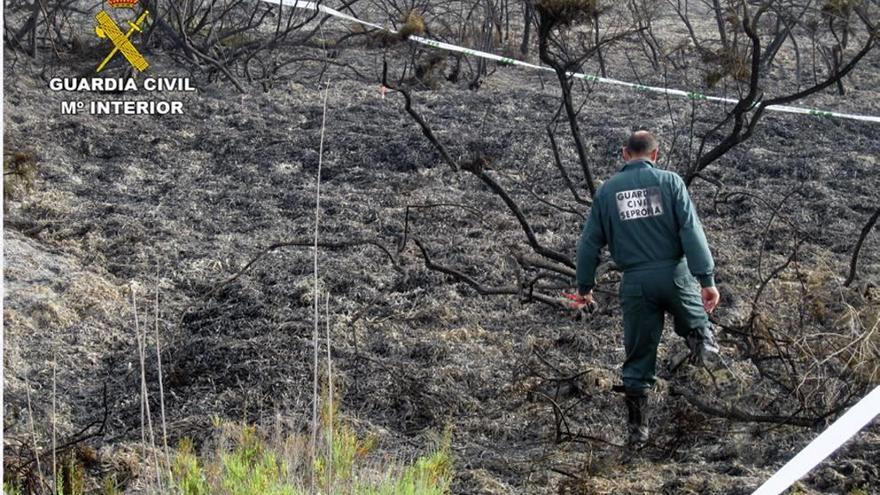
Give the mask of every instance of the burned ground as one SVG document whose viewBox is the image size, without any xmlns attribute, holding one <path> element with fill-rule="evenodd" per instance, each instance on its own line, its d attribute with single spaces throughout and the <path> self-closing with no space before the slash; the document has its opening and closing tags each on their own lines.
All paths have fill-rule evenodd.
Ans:
<svg viewBox="0 0 880 495">
<path fill-rule="evenodd" d="M 140 325 L 153 325 L 157 287 L 169 435 L 202 439 L 210 435 L 212 416 L 269 424 L 280 414 L 302 425 L 310 413 L 313 308 L 312 249 L 323 87 L 310 78 L 240 95 L 230 86 L 195 77 L 198 94 L 182 94 L 185 116 L 127 117 L 60 116 L 59 101 L 72 96 L 49 91 L 36 63 L 6 58 L 6 154 L 26 150 L 35 154 L 39 171 L 33 189 L 6 201 L 5 410 L 7 473 L 30 454 L 27 385 L 41 445 L 48 445 L 53 359 L 57 364 L 59 438 L 97 431 L 106 411 L 110 415 L 100 434 L 85 439 L 101 456 L 92 471 L 127 470 L 130 491 L 139 489 L 137 459 L 126 464 L 140 438 L 137 351 L 131 295 L 134 288 Z M 825 422 L 806 427 L 717 417 L 696 408 L 672 388 L 718 398 L 757 415 L 798 416 L 742 353 L 739 335 L 721 330 L 720 337 L 731 366 L 713 377 L 687 364 L 672 373 L 664 365 L 655 399 L 654 442 L 632 456 L 623 449 L 622 400 L 610 390 L 623 355 L 620 312 L 614 295 L 619 274 L 608 270 L 598 285 L 599 312 L 587 320 L 513 296 L 483 297 L 449 277 L 427 270 L 413 238 L 420 240 L 435 259 L 493 286 L 512 285 L 518 275 L 514 257 L 525 249 L 523 233 L 500 199 L 470 174 L 451 172 L 404 112 L 402 98 L 331 65 L 321 187 L 319 271 L 321 290 L 328 294 L 333 357 L 343 412 L 362 430 L 379 435 L 381 451 L 405 457 L 415 454 L 448 425 L 452 427 L 457 493 L 748 493 L 818 432 Z M 796 263 L 769 284 L 759 313 L 781 333 L 799 313 L 825 311 L 830 322 L 850 299 L 844 291 L 861 291 L 866 316 L 877 308 L 880 261 L 876 232 L 864 241 L 855 290 L 841 287 L 858 233 L 878 203 L 880 144 L 877 124 L 770 113 L 755 136 L 711 166 L 708 173 L 724 187 L 697 180 L 691 188 L 716 258 L 722 303 L 715 319 L 730 327 L 749 317 L 757 284 L 791 255 L 796 225 L 801 245 Z M 575 208 L 554 168 L 544 128 L 559 106 L 559 92 L 547 78 L 518 68 L 500 67 L 475 91 L 453 82 L 414 92 L 415 104 L 457 160 L 480 154 L 492 161 L 492 173 L 518 199 L 543 244 L 572 256 L 583 219 L 534 199 Z M 617 150 L 630 129 L 643 125 L 657 131 L 668 157 L 676 123 L 689 120 L 692 103 L 599 86 L 579 92 L 580 122 L 597 179 L 608 178 L 619 166 Z M 853 493 L 877 490 L 880 437 L 874 424 L 806 478 L 801 489 L 808 493 Z M 847 95 L 820 94 L 803 105 L 880 115 L 880 58 L 875 50 L 847 81 Z M 338 49 L 337 59 L 371 75 L 382 68 L 377 49 Z M 553 402 L 564 408 L 581 441 L 556 443 Z M 231 283 L 222 283 L 274 242 L 304 243 L 272 251 Z M 620 49 L 607 55 L 612 77 L 634 78 Z M 662 362 L 682 352 L 685 346 L 668 330 L 660 352 Z M 167 76 L 186 73 L 157 51 L 154 70 Z M 74 61 L 51 62 L 59 76 L 80 71 Z M 697 101 L 698 119 L 709 121 L 716 104 Z M 157 367 L 147 365 L 155 416 Z M 575 156 L 570 142 L 560 137 L 564 159 Z M 331 246 L 362 241 L 379 242 L 387 252 L 373 245 Z M 835 396 L 815 397 L 818 411 Z M 813 280 L 806 297 L 794 287 Z M 674 159 L 660 160 L 660 167 L 678 169 Z"/>
</svg>

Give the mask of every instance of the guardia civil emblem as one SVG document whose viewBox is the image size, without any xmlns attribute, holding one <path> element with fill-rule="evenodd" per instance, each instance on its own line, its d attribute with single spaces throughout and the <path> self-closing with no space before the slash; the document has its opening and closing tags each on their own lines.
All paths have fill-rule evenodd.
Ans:
<svg viewBox="0 0 880 495">
<path fill-rule="evenodd" d="M 142 32 L 141 26 L 150 13 L 146 9 L 133 21 L 126 21 L 129 26 L 127 31 L 123 32 L 117 23 L 105 10 L 101 10 L 96 16 L 98 24 L 95 29 L 97 37 L 109 39 L 113 46 L 112 50 L 104 59 L 95 72 L 101 72 L 117 53 L 121 53 L 126 60 L 137 70 L 143 72 L 150 66 L 131 41 L 131 37 L 137 32 Z M 113 9 L 133 9 L 138 5 L 138 0 L 107 0 L 109 5 Z"/>
</svg>

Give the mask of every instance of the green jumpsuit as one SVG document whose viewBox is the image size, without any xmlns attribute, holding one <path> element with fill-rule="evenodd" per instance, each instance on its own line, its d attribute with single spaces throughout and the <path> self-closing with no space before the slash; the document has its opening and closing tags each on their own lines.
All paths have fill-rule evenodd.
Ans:
<svg viewBox="0 0 880 495">
<path fill-rule="evenodd" d="M 579 293 L 587 293 L 595 284 L 595 274 L 601 249 L 607 244 L 613 259 L 623 272 L 619 293 L 623 316 L 626 358 L 623 367 L 623 385 L 629 389 L 647 389 L 655 382 L 656 353 L 663 327 L 665 313 L 670 313 L 674 320 L 675 333 L 683 337 L 710 324 L 703 306 L 700 293 L 693 277 L 698 279 L 702 287 L 714 286 L 714 264 L 700 221 L 681 177 L 673 172 L 656 169 L 648 159 L 638 159 L 629 162 L 596 192 L 590 214 L 584 226 L 577 252 L 577 280 Z"/>
</svg>

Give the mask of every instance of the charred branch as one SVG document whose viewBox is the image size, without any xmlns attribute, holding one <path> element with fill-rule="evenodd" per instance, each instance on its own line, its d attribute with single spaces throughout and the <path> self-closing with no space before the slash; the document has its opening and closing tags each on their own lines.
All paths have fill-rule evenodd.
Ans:
<svg viewBox="0 0 880 495">
<path fill-rule="evenodd" d="M 414 238 L 413 241 L 418 247 L 424 260 L 426 268 L 443 273 L 452 277 L 459 282 L 464 282 L 481 295 L 514 295 L 523 296 L 523 291 L 518 287 L 513 286 L 499 287 L 490 287 L 482 284 L 472 277 L 458 270 L 434 262 L 427 250 L 420 240 Z M 560 299 L 540 293 L 528 293 L 527 300 L 535 300 L 554 307 L 564 307 L 564 303 Z"/>
<path fill-rule="evenodd" d="M 878 208 L 868 220 L 862 229 L 854 248 L 849 267 L 849 273 L 843 286 L 850 286 L 856 277 L 858 260 L 861 249 L 865 240 L 873 228 L 875 226 L 880 215 L 880 208 Z"/>
</svg>

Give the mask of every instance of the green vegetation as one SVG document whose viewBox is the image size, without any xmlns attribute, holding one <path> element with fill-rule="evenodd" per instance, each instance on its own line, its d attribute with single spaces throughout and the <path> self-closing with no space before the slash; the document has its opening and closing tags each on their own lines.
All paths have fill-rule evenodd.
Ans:
<svg viewBox="0 0 880 495">
<path fill-rule="evenodd" d="M 448 431 L 433 451 L 408 465 L 374 458 L 375 438 L 360 438 L 349 426 L 334 420 L 331 429 L 325 412 L 321 443 L 313 466 L 310 460 L 308 440 L 304 435 L 292 435 L 282 439 L 263 436 L 256 427 L 231 423 L 220 425 L 220 429 L 231 435 L 231 449 L 200 458 L 195 452 L 191 441 L 185 440 L 180 443 L 171 466 L 174 492 L 183 495 L 248 495 L 256 493 L 271 495 L 297 495 L 307 493 L 313 480 L 319 493 L 371 495 L 440 495 L 448 493 L 452 475 L 452 463 L 449 450 L 451 436 Z"/>
<path fill-rule="evenodd" d="M 213 441 L 216 448 L 199 455 L 192 441 L 186 437 L 179 443 L 165 477 L 171 480 L 162 489 L 154 487 L 148 493 L 182 495 L 303 495 L 310 492 L 312 479 L 317 493 L 340 495 L 443 495 L 448 493 L 453 473 L 450 452 L 451 433 L 447 431 L 433 450 L 408 465 L 375 454 L 375 438 L 358 436 L 349 426 L 335 419 L 330 429 L 329 413 L 325 410 L 316 461 L 312 464 L 308 435 L 296 434 L 283 437 L 266 435 L 255 426 L 215 421 L 217 437 Z M 85 493 L 85 471 L 73 456 L 67 456 L 61 463 L 56 483 L 56 495 L 81 495 Z M 99 493 L 110 495 L 119 493 L 112 477 L 105 477 Z M 3 483 L 3 493 L 7 495 L 22 495 L 22 490 L 15 483 Z M 151 476 L 144 471 L 145 480 Z"/>
<path fill-rule="evenodd" d="M 58 495 L 80 495 L 85 493 L 85 470 L 77 460 L 73 454 L 68 454 L 63 460 L 58 474 L 56 479 L 55 490 Z"/>
</svg>

